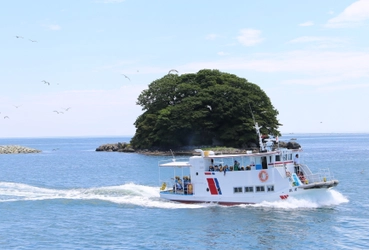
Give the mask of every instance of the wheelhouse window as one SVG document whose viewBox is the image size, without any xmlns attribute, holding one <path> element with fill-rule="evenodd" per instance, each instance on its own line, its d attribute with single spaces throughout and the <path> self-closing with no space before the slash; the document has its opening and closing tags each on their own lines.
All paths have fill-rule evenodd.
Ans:
<svg viewBox="0 0 369 250">
<path fill-rule="evenodd" d="M 249 186 L 244 188 L 245 190 L 245 192 L 254 192 L 254 190 L 253 186 Z"/>
<path fill-rule="evenodd" d="M 265 186 L 256 186 L 256 192 L 265 192 Z"/>
<path fill-rule="evenodd" d="M 284 154 L 283 157 L 283 161 L 287 161 L 287 154 Z"/>
<path fill-rule="evenodd" d="M 234 187 L 234 193 L 242 193 L 242 187 Z"/>
<path fill-rule="evenodd" d="M 268 193 L 269 192 L 273 192 L 274 190 L 274 185 L 268 185 L 267 188 Z"/>
</svg>

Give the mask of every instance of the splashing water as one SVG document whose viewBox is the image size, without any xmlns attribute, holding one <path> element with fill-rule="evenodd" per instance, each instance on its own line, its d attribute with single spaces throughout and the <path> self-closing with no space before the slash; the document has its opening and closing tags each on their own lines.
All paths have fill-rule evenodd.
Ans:
<svg viewBox="0 0 369 250">
<path fill-rule="evenodd" d="M 213 203 L 199 204 L 185 204 L 164 200 L 159 197 L 159 187 L 153 187 L 129 183 L 117 186 L 98 187 L 83 189 L 54 189 L 42 188 L 20 183 L 0 182 L 0 202 L 31 201 L 59 199 L 82 200 L 99 200 L 119 204 L 134 205 L 138 206 L 170 209 L 191 208 L 202 208 L 217 205 Z M 348 199 L 336 190 L 327 190 L 326 193 L 310 197 L 303 197 L 297 198 L 291 197 L 287 200 L 272 202 L 263 202 L 259 204 L 249 205 L 239 205 L 239 207 L 264 207 L 288 209 L 305 208 L 315 208 L 329 206 L 333 206 L 348 202 Z"/>
</svg>

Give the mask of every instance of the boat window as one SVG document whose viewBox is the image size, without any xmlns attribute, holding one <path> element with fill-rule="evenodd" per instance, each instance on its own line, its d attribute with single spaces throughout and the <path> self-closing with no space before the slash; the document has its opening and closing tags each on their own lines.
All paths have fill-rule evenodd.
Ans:
<svg viewBox="0 0 369 250">
<path fill-rule="evenodd" d="M 284 154 L 283 157 L 283 161 L 287 161 L 287 154 Z"/>
<path fill-rule="evenodd" d="M 276 160 L 274 161 L 281 161 L 281 159 L 280 155 L 276 155 L 276 159 L 275 157 Z"/>
<path fill-rule="evenodd" d="M 256 186 L 256 192 L 265 192 L 265 186 Z"/>
<path fill-rule="evenodd" d="M 234 193 L 242 193 L 242 187 L 234 187 Z"/>
<path fill-rule="evenodd" d="M 269 192 L 273 192 L 274 190 L 274 185 L 268 185 L 267 188 L 268 193 Z"/>
<path fill-rule="evenodd" d="M 262 163 L 262 169 L 267 169 L 268 168 L 267 165 L 267 158 L 265 157 L 261 157 Z"/>
<path fill-rule="evenodd" d="M 253 186 L 248 186 L 250 187 L 245 187 L 245 192 L 254 192 L 253 189 L 254 191 Z"/>
</svg>

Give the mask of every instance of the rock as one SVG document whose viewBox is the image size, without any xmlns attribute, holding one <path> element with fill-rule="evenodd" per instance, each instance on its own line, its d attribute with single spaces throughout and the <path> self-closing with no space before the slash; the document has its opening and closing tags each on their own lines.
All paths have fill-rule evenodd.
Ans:
<svg viewBox="0 0 369 250">
<path fill-rule="evenodd" d="M 299 143 L 293 141 L 289 141 L 291 142 L 288 142 L 286 147 L 289 149 L 299 149 L 301 147 Z"/>
<path fill-rule="evenodd" d="M 116 152 L 127 152 L 131 153 L 136 151 L 129 145 L 131 144 L 123 143 L 118 142 L 120 143 L 110 144 L 104 144 L 98 147 L 95 151 L 99 151 Z"/>
<path fill-rule="evenodd" d="M 39 150 L 22 146 L 16 145 L 0 145 L 0 154 L 18 154 L 23 153 L 21 154 L 28 153 L 38 153 L 42 151 L 40 150 Z"/>
</svg>

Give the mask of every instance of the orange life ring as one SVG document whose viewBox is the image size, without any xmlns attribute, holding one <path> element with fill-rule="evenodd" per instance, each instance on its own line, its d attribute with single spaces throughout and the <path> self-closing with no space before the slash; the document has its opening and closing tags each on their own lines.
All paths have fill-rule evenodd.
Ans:
<svg viewBox="0 0 369 250">
<path fill-rule="evenodd" d="M 264 182 L 268 180 L 268 173 L 264 170 L 263 170 L 259 172 L 259 178 L 261 182 Z"/>
</svg>

